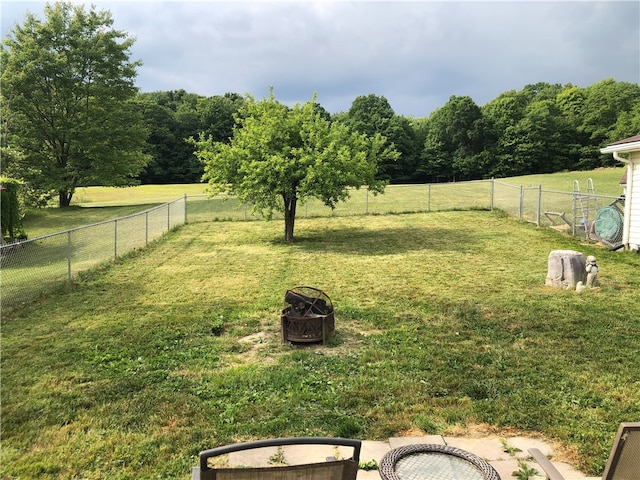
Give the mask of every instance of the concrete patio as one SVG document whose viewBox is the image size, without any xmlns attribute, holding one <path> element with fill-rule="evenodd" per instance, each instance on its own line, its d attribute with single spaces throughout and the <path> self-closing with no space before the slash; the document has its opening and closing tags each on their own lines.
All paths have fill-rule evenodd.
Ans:
<svg viewBox="0 0 640 480">
<path fill-rule="evenodd" d="M 473 453 L 491 464 L 503 480 L 516 479 L 512 474 L 519 470 L 519 460 L 525 460 L 529 467 L 538 471 L 537 475 L 529 477 L 533 480 L 545 480 L 544 473 L 534 460 L 530 459 L 527 450 L 531 448 L 538 448 L 546 455 L 552 458 L 555 453 L 551 445 L 541 440 L 522 437 L 501 437 L 493 435 L 481 437 L 454 437 L 435 435 L 426 436 L 396 437 L 383 441 L 363 441 L 360 462 L 379 461 L 389 450 L 406 445 L 423 443 L 448 445 Z M 332 447 L 307 445 L 298 446 L 272 447 L 257 450 L 232 453 L 229 457 L 229 466 L 264 466 L 273 465 L 279 461 L 290 465 L 323 461 L 328 456 L 346 456 L 350 454 L 348 448 L 343 452 Z M 598 480 L 600 477 L 588 477 L 568 464 L 553 460 L 554 466 L 564 475 L 566 480 Z M 379 480 L 380 476 L 377 470 L 359 470 L 358 480 Z"/>
</svg>

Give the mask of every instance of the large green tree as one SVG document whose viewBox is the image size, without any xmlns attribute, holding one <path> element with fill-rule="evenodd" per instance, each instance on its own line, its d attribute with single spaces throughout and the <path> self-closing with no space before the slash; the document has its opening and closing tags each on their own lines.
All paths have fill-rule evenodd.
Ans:
<svg viewBox="0 0 640 480">
<path fill-rule="evenodd" d="M 617 124 L 619 117 L 633 111 L 640 102 L 640 85 L 626 82 L 618 82 L 612 79 L 606 79 L 589 86 L 585 90 L 584 103 L 581 110 L 581 123 L 578 127 L 578 131 L 589 137 L 590 143 L 584 146 L 582 153 L 584 168 L 595 168 L 601 166 L 617 165 L 617 161 L 610 155 L 603 155 L 598 151 L 612 139 L 612 132 L 618 129 Z"/>
<path fill-rule="evenodd" d="M 147 133 L 137 108 L 132 101 L 137 91 L 134 82 L 139 62 L 130 60 L 130 49 L 134 41 L 121 31 L 113 30 L 112 13 L 69 3 L 46 4 L 43 20 L 28 12 L 22 25 L 16 24 L 2 44 L 2 101 L 6 116 L 7 146 L 22 152 L 10 166 L 10 174 L 23 180 L 45 199 L 57 196 L 61 207 L 68 206 L 77 187 L 92 185 L 124 186 L 137 183 L 136 177 L 148 161 L 143 149 Z"/>
<path fill-rule="evenodd" d="M 379 165 L 378 177 L 393 183 L 411 181 L 415 179 L 416 164 L 421 145 L 416 144 L 416 133 L 407 118 L 396 115 L 388 101 L 384 96 L 378 96 L 374 94 L 365 95 L 354 98 L 348 113 L 334 117 L 358 132 L 371 136 L 377 133 L 385 137 L 388 141 L 388 145 L 396 149 L 401 154 L 398 160 L 385 161 Z"/>
<path fill-rule="evenodd" d="M 233 130 L 235 123 L 235 117 L 244 102 L 244 98 L 240 95 L 236 93 L 227 93 L 221 96 L 220 95 L 199 99 L 197 106 L 197 112 L 204 129 L 203 133 L 207 136 L 211 135 L 214 141 L 229 142 L 233 134 Z"/>
<path fill-rule="evenodd" d="M 485 158 L 481 154 L 484 148 L 485 127 L 480 109 L 469 96 L 451 96 L 447 104 L 433 113 L 429 118 L 428 129 L 424 145 L 422 162 L 418 169 L 423 174 L 433 181 L 466 180 L 481 174 L 482 168 L 476 166 L 477 162 L 486 162 Z"/>
<path fill-rule="evenodd" d="M 269 219 L 275 211 L 284 214 L 285 226 L 284 241 L 293 241 L 297 203 L 310 198 L 318 198 L 331 208 L 348 197 L 350 187 L 358 188 L 366 184 L 373 192 L 382 192 L 386 183 L 376 179 L 377 167 L 382 160 L 398 157 L 397 150 L 385 146 L 387 140 L 377 133 L 371 136 L 352 131 L 344 124 L 328 120 L 314 98 L 307 103 L 289 108 L 276 100 L 272 92 L 270 96 L 257 102 L 249 95 L 237 116 L 238 121 L 231 142 L 214 142 L 211 137 L 200 136 L 196 144 L 196 154 L 205 164 L 205 180 L 209 181 L 211 193 L 225 192 L 235 195 L 242 201 L 252 203 L 255 209 Z"/>
</svg>

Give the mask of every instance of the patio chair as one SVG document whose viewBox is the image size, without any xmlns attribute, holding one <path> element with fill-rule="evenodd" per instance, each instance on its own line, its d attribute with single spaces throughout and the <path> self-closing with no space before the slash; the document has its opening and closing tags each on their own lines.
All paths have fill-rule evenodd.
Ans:
<svg viewBox="0 0 640 480">
<path fill-rule="evenodd" d="M 352 439 L 321 437 L 294 437 L 253 441 L 218 447 L 200 452 L 199 457 L 199 466 L 192 469 L 192 480 L 292 480 L 296 479 L 315 480 L 355 480 L 357 475 L 361 448 L 361 441 Z M 258 467 L 250 466 L 226 467 L 220 468 L 210 465 L 208 459 L 235 452 L 271 447 L 298 446 L 299 445 L 323 445 L 328 448 L 320 450 L 330 454 L 316 460 L 309 457 L 309 463 L 279 466 L 262 466 Z M 352 451 L 351 456 L 347 459 L 335 459 L 336 447 L 351 447 Z M 285 460 L 287 454 L 285 450 L 284 454 Z M 316 457 L 320 456 L 316 450 Z"/>
<path fill-rule="evenodd" d="M 640 422 L 633 422 L 631 423 L 621 423 L 614 441 L 613 446 L 603 473 L 602 480 L 636 480 L 640 479 Z M 547 480 L 564 480 L 564 478 L 541 451 L 537 449 L 528 449 L 529 452 L 545 472 Z"/>
</svg>

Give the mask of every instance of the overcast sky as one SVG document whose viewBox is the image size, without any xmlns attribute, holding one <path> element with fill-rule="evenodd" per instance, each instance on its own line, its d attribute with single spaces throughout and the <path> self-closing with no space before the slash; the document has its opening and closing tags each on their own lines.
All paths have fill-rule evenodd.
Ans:
<svg viewBox="0 0 640 480">
<path fill-rule="evenodd" d="M 564 2 L 524 1 L 387 1 L 175 1 L 96 1 L 78 2 L 112 12 L 116 28 L 136 38 L 131 59 L 144 62 L 138 73 L 137 86 L 144 92 L 182 89 L 206 96 L 221 95 L 227 92 L 249 93 L 258 99 L 267 96 L 272 85 L 277 100 L 289 105 L 310 100 L 315 92 L 321 105 L 331 113 L 347 111 L 356 96 L 372 94 L 386 97 L 397 114 L 423 118 L 446 103 L 451 95 L 471 97 L 480 107 L 507 90 L 521 90 L 525 85 L 540 82 L 568 84 L 584 87 L 608 78 L 640 84 L 640 1 L 570 1 Z M 21 23 L 27 10 L 41 16 L 45 2 L 1 1 L 2 38 L 16 22 Z"/>
</svg>

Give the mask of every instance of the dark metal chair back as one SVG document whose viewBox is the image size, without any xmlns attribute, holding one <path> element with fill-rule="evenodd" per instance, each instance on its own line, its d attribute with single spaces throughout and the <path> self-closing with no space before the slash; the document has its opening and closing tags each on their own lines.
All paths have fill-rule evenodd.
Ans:
<svg viewBox="0 0 640 480">
<path fill-rule="evenodd" d="M 293 437 L 246 442 L 224 446 L 199 452 L 199 467 L 193 467 L 191 480 L 293 480 L 297 479 L 314 480 L 356 480 L 361 449 L 361 440 L 325 437 Z M 208 460 L 214 457 L 240 451 L 261 448 L 288 445 L 323 445 L 351 447 L 353 452 L 350 458 L 338 460 L 331 458 L 325 461 L 298 465 L 291 465 L 267 467 L 259 467 L 219 468 L 210 466 Z"/>
</svg>

